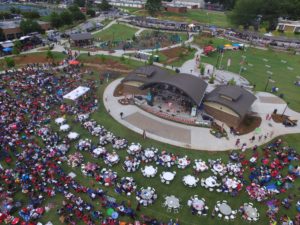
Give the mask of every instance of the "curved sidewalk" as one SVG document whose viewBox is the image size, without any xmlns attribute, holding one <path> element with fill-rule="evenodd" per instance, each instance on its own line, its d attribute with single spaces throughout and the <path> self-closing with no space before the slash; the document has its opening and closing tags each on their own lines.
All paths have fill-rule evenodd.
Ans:
<svg viewBox="0 0 300 225">
<path fill-rule="evenodd" d="M 265 109 L 257 112 L 262 118 L 261 130 L 262 129 L 264 135 L 273 133 L 273 136 L 268 135 L 268 138 L 259 142 L 257 139 L 251 144 L 249 140 L 253 135 L 253 133 L 239 136 L 233 136 L 231 133 L 228 140 L 224 138 L 219 139 L 210 134 L 210 130 L 207 128 L 195 127 L 177 123 L 160 118 L 148 113 L 134 105 L 129 105 L 125 106 L 118 103 L 118 99 L 123 97 L 114 97 L 113 94 L 115 89 L 123 78 L 119 78 L 108 85 L 104 92 L 103 99 L 104 105 L 107 111 L 109 109 L 111 116 L 117 121 L 128 128 L 142 135 L 145 129 L 147 137 L 164 143 L 191 149 L 213 151 L 223 151 L 235 149 L 235 143 L 237 138 L 241 139 L 241 143 L 246 143 L 248 147 L 264 144 L 274 137 L 291 133 L 300 133 L 300 125 L 292 128 L 287 128 L 280 124 L 265 120 L 265 116 L 272 111 L 274 106 L 280 110 L 284 109 L 285 105 L 281 103 L 276 105 L 260 101 L 260 96 L 264 96 L 264 93 L 259 93 L 257 102 L 254 104 L 254 108 Z M 293 112 L 299 119 L 300 117 L 300 113 Z M 124 114 L 123 119 L 120 118 L 120 111 Z M 230 129 L 225 126 L 226 131 Z M 287 112 L 292 112 L 288 108 Z M 264 110 L 269 109 L 270 111 Z"/>
</svg>

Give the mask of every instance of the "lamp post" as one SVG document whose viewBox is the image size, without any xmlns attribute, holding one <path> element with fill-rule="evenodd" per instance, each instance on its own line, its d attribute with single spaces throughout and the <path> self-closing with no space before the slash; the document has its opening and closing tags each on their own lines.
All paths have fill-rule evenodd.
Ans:
<svg viewBox="0 0 300 225">
<path fill-rule="evenodd" d="M 287 102 L 284 110 L 281 116 L 283 117 L 286 110 L 289 104 L 289 102 Z"/>
</svg>

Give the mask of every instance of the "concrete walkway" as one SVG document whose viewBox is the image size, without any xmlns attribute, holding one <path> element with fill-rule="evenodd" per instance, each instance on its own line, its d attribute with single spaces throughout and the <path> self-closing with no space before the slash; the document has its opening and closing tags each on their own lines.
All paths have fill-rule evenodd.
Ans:
<svg viewBox="0 0 300 225">
<path fill-rule="evenodd" d="M 110 111 L 111 116 L 117 121 L 123 125 L 136 132 L 142 134 L 145 129 L 147 137 L 161 142 L 186 148 L 211 151 L 222 151 L 236 149 L 235 143 L 238 138 L 249 147 L 266 143 L 276 136 L 293 133 L 300 133 L 300 125 L 288 128 L 280 124 L 265 119 L 267 114 L 271 114 L 276 107 L 279 113 L 283 112 L 286 105 L 284 102 L 274 101 L 277 103 L 267 103 L 266 99 L 276 100 L 277 97 L 268 93 L 260 92 L 256 94 L 257 99 L 253 105 L 252 110 L 262 117 L 262 122 L 260 127 L 262 131 L 261 135 L 267 135 L 267 139 L 263 138 L 258 142 L 258 135 L 253 133 L 243 135 L 236 137 L 229 133 L 229 128 L 225 126 L 229 136 L 228 140 L 224 138 L 219 139 L 210 134 L 210 129 L 185 125 L 159 118 L 133 105 L 124 106 L 118 103 L 118 99 L 123 97 L 114 97 L 113 93 L 116 87 L 119 85 L 122 78 L 120 78 L 112 82 L 104 91 L 103 100 L 105 108 Z M 287 109 L 285 114 L 293 116 L 300 120 L 300 114 L 289 109 Z M 256 139 L 252 144 L 249 139 L 255 134 Z M 120 112 L 123 112 L 124 116 L 122 120 L 120 117 Z"/>
</svg>

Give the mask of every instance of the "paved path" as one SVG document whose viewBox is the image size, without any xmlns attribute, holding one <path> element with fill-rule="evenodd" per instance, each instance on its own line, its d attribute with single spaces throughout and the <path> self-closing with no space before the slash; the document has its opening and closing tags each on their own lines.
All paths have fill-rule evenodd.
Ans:
<svg viewBox="0 0 300 225">
<path fill-rule="evenodd" d="M 142 134 L 144 129 L 146 131 L 147 137 L 158 141 L 186 148 L 190 148 L 199 150 L 216 151 L 222 151 L 236 149 L 235 143 L 237 138 L 240 138 L 241 143 L 246 143 L 248 147 L 252 147 L 255 145 L 260 145 L 266 143 L 276 136 L 293 133 L 300 133 L 300 127 L 299 123 L 296 127 L 287 128 L 280 124 L 270 121 L 265 120 L 267 114 L 272 113 L 275 108 L 277 109 L 279 113 L 283 112 L 286 105 L 284 102 L 274 101 L 277 103 L 266 103 L 265 100 L 261 101 L 262 97 L 273 98 L 274 100 L 278 97 L 268 93 L 260 92 L 256 94 L 258 98 L 253 105 L 252 110 L 262 117 L 261 127 L 262 131 L 261 135 L 268 135 L 267 139 L 263 139 L 262 141 L 258 142 L 258 135 L 256 135 L 256 140 L 251 144 L 249 140 L 255 133 L 251 133 L 237 137 L 230 134 L 228 140 L 224 138 L 220 139 L 214 137 L 207 128 L 195 127 L 177 123 L 159 118 L 133 105 L 123 106 L 118 103 L 118 99 L 123 97 L 114 97 L 113 94 L 114 90 L 120 82 L 122 78 L 113 81 L 104 92 L 103 99 L 105 108 L 109 110 L 112 117 L 121 124 L 138 133 Z M 285 114 L 290 115 L 300 120 L 300 113 L 287 109 Z M 124 112 L 124 119 L 120 119 L 120 112 Z M 225 129 L 229 132 L 229 128 L 225 126 Z M 167 132 L 161 131 L 165 128 Z M 153 121 L 157 121 L 155 125 Z M 172 131 L 172 135 L 168 133 Z M 190 142 L 189 139 L 189 132 L 190 134 Z M 269 136 L 273 133 L 272 137 Z"/>
</svg>

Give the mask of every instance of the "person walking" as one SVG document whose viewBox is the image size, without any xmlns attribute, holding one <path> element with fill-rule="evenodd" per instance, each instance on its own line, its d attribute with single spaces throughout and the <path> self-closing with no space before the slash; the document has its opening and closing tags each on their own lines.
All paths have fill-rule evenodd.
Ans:
<svg viewBox="0 0 300 225">
<path fill-rule="evenodd" d="M 122 112 L 120 112 L 120 116 L 122 120 L 123 118 L 124 113 Z"/>
</svg>

